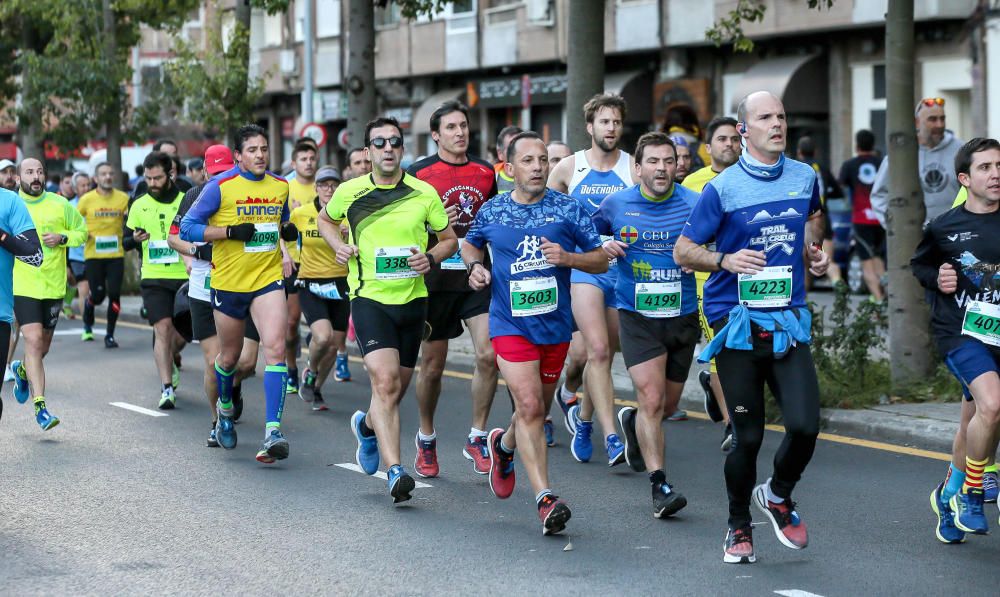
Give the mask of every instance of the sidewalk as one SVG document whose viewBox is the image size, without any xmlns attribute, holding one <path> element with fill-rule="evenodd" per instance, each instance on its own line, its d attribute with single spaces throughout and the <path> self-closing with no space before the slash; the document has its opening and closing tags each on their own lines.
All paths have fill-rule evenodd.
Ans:
<svg viewBox="0 0 1000 597">
<path fill-rule="evenodd" d="M 824 409 L 822 413 L 823 431 L 827 432 L 950 453 L 952 440 L 959 426 L 960 406 L 957 400 L 945 403 L 904 404 L 882 405 L 873 408 L 858 410 Z M 701 368 L 696 362 L 692 368 L 681 399 L 681 407 L 696 415 L 703 414 L 704 395 L 697 381 L 697 375 Z M 474 351 L 467 333 L 450 343 L 449 367 L 471 368 L 474 360 Z M 615 358 L 612 370 L 614 386 L 620 398 L 634 399 L 632 383 L 619 353 Z M 122 297 L 120 320 L 136 323 L 147 323 L 140 315 L 142 299 L 137 296 Z M 106 304 L 97 308 L 97 316 L 104 318 Z"/>
</svg>

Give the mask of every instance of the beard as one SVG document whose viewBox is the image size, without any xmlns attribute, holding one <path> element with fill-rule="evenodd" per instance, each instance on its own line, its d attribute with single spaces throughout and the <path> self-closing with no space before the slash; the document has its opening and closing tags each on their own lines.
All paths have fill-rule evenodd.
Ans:
<svg viewBox="0 0 1000 597">
<path fill-rule="evenodd" d="M 603 137 L 599 138 L 595 138 L 594 141 L 601 150 L 607 153 L 610 153 L 617 149 L 617 140 L 613 145 L 608 143 Z"/>
</svg>

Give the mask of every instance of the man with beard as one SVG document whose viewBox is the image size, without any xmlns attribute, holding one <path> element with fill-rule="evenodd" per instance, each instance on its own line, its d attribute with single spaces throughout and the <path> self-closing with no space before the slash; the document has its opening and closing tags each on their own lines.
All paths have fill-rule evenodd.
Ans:
<svg viewBox="0 0 1000 597">
<path fill-rule="evenodd" d="M 149 192 L 137 198 L 130 208 L 124 231 L 124 248 L 141 250 L 142 262 L 140 288 L 149 323 L 154 329 L 154 358 L 162 387 L 158 407 L 165 410 L 174 408 L 176 387 L 179 383 L 179 374 L 175 364 L 175 357 L 185 345 L 185 341 L 173 326 L 172 319 L 176 294 L 188 277 L 185 265 L 176 251 L 168 245 L 169 228 L 185 194 L 175 186 L 169 176 L 172 165 L 170 156 L 161 152 L 152 152 L 144 159 L 144 178 Z"/>
<path fill-rule="evenodd" d="M 18 184 L 16 174 L 16 166 L 12 161 L 5 159 L 0 161 L 0 188 L 15 192 L 16 192 Z"/>
<path fill-rule="evenodd" d="M 43 246 L 43 263 L 39 269 L 19 260 L 14 266 L 14 308 L 15 316 L 25 340 L 25 361 L 12 361 L 11 366 L 15 376 L 14 394 L 18 402 L 24 404 L 32 395 L 36 421 L 43 430 L 48 430 L 59 424 L 59 419 L 47 411 L 45 395 L 45 376 L 43 361 L 49 350 L 65 292 L 66 272 L 66 247 L 81 246 L 87 239 L 86 225 L 79 213 L 62 197 L 45 191 L 45 172 L 41 160 L 26 157 L 21 163 L 19 171 L 21 197 L 41 238 Z"/>
</svg>

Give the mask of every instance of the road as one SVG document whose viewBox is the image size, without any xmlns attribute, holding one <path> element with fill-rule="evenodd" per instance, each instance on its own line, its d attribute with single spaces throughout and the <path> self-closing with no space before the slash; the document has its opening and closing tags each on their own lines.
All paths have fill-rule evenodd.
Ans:
<svg viewBox="0 0 1000 597">
<path fill-rule="evenodd" d="M 79 342 L 78 323 L 63 321 L 48 360 L 48 403 L 63 424 L 46 434 L 36 428 L 29 405 L 16 405 L 6 384 L 1 453 L 5 488 L 0 498 L 0 591 L 11 594 L 217 594 L 222 591 L 250 594 L 469 594 L 474 591 L 531 594 L 804 595 L 942 595 L 960 585 L 963 595 L 996 595 L 995 564 L 1000 545 L 995 537 L 973 537 L 963 546 L 942 546 L 935 540 L 927 495 L 947 466 L 932 458 L 822 440 L 795 498 L 811 531 L 811 545 L 802 552 L 781 547 L 767 526 L 755 529 L 758 564 L 737 566 L 721 562 L 726 512 L 718 429 L 701 420 L 667 424 L 668 479 L 689 498 L 689 506 L 673 521 L 653 519 L 646 476 L 594 462 L 584 465 L 571 460 L 565 429 L 557 429 L 560 445 L 550 452 L 553 486 L 574 510 L 566 535 L 543 538 L 525 476 L 510 500 L 495 500 L 485 477 L 475 475 L 460 451 L 469 426 L 468 383 L 460 371 L 446 378 L 437 427 L 442 474 L 405 505 L 393 507 L 382 481 L 336 465 L 353 463 L 355 444 L 347 423 L 351 412 L 367 403 L 368 385 L 359 362 L 352 363 L 355 381 L 327 387 L 328 413 L 314 413 L 292 395 L 287 398 L 283 429 L 291 444 L 291 459 L 267 468 L 253 459 L 263 433 L 260 377 L 246 381 L 247 404 L 236 451 L 204 447 L 210 419 L 200 390 L 201 360 L 197 346 L 186 349 L 178 408 L 159 418 L 110 405 L 118 401 L 154 410 L 159 394 L 147 328 L 120 323 L 118 352 Z M 416 410 L 412 387 L 402 406 L 404 463 L 412 468 Z M 759 472 L 764 476 L 780 435 L 768 431 Z M 502 388 L 490 423 L 499 427 L 510 412 Z M 996 521 L 997 507 L 989 505 L 990 521 Z"/>
</svg>

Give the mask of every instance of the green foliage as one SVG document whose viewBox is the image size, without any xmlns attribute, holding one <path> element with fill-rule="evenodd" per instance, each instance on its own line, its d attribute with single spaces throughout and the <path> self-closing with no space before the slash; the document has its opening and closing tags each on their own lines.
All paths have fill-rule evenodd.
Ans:
<svg viewBox="0 0 1000 597">
<path fill-rule="evenodd" d="M 738 0 L 735 7 L 727 14 L 723 16 L 711 27 L 705 30 L 705 38 L 719 47 L 725 43 L 731 43 L 735 52 L 751 52 L 754 48 L 754 42 L 744 34 L 744 23 L 762 22 L 767 7 L 766 0 Z M 834 5 L 834 0 L 804 0 L 810 9 L 829 9 Z"/>
<path fill-rule="evenodd" d="M 401 15 L 405 18 L 414 19 L 423 14 L 432 14 L 436 12 L 440 12 L 444 7 L 452 2 L 452 0 L 375 0 L 379 6 L 384 7 L 391 1 L 399 5 Z"/>
</svg>

